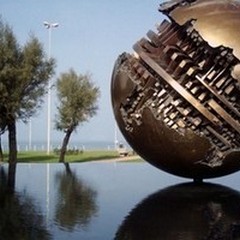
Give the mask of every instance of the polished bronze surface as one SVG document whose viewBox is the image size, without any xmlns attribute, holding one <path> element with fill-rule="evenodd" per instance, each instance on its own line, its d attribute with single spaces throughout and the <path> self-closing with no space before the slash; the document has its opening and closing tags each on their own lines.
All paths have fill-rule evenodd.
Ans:
<svg viewBox="0 0 240 240">
<path fill-rule="evenodd" d="M 145 199 L 132 209 L 123 221 L 115 235 L 115 240 L 154 240 L 158 239 L 169 240 L 226 240 L 236 240 L 240 238 L 240 219 L 239 210 L 240 193 L 224 186 L 212 184 L 203 184 L 197 185 L 192 183 L 190 184 L 183 184 L 170 187 L 162 190 L 150 196 Z"/>
<path fill-rule="evenodd" d="M 179 176 L 196 179 L 200 179 L 218 177 L 232 173 L 240 169 L 240 76 L 239 72 L 240 60 L 240 32 L 239 28 L 240 20 L 240 2 L 223 0 L 219 1 L 211 0 L 179 0 L 166 2 L 160 5 L 159 10 L 168 17 L 158 27 L 156 32 L 150 30 L 147 34 L 147 38 L 143 38 L 133 45 L 134 54 L 123 53 L 117 60 L 113 71 L 111 88 L 113 109 L 119 127 L 128 142 L 141 157 L 158 168 Z"/>
</svg>

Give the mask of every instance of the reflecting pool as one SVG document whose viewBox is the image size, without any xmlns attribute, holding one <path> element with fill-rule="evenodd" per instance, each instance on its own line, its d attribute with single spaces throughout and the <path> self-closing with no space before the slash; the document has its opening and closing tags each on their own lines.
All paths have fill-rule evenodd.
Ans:
<svg viewBox="0 0 240 240">
<path fill-rule="evenodd" d="M 173 240 L 215 240 L 228 239 L 235 240 L 240 239 L 240 187 L 239 183 L 240 173 L 236 173 L 225 177 L 209 180 L 202 184 L 197 185 L 185 179 L 176 177 L 160 171 L 147 163 L 139 162 L 131 163 L 115 162 L 97 162 L 65 165 L 61 164 L 17 164 L 16 184 L 14 193 L 9 192 L 6 187 L 6 179 L 7 165 L 0 166 L 0 240 L 36 239 L 77 240 L 150 240 L 154 239 Z"/>
</svg>

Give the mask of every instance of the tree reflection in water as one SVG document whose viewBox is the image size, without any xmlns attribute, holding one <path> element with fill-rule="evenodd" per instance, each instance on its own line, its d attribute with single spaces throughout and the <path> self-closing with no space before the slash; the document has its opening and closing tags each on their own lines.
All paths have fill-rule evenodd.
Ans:
<svg viewBox="0 0 240 240">
<path fill-rule="evenodd" d="M 167 240 L 240 240 L 240 193 L 224 186 L 212 184 L 181 184 L 161 190 L 157 193 L 150 196 L 134 208 L 122 223 L 115 236 L 115 240 L 154 240 L 158 239 Z"/>
<path fill-rule="evenodd" d="M 56 186 L 58 186 L 58 194 L 56 206 L 55 220 L 58 225 L 68 231 L 73 231 L 75 227 L 82 229 L 86 229 L 90 222 L 93 216 L 96 216 L 98 209 L 96 202 L 97 191 L 96 191 L 88 185 L 82 180 L 73 172 L 72 172 L 68 163 L 65 163 L 66 171 L 56 173 Z"/>
<path fill-rule="evenodd" d="M 48 240 L 52 238 L 45 225 L 43 217 L 40 213 L 40 209 L 38 209 L 34 202 L 34 199 L 25 193 L 18 193 L 8 186 L 8 178 L 4 168 L 0 166 L 0 240 L 18 240 L 22 239 L 27 240 Z"/>
</svg>

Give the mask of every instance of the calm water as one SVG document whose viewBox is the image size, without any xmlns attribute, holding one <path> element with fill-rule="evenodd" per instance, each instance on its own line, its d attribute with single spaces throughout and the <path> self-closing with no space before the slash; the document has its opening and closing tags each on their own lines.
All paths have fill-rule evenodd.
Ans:
<svg viewBox="0 0 240 240">
<path fill-rule="evenodd" d="M 173 240 L 191 240 L 195 239 L 208 240 L 240 240 L 240 187 L 239 183 L 240 173 L 212 180 L 205 184 L 196 186 L 187 180 L 170 175 L 156 169 L 147 163 L 132 163 L 100 162 L 94 163 L 71 164 L 68 170 L 61 164 L 18 164 L 17 171 L 17 180 L 15 194 L 11 195 L 4 191 L 6 166 L 1 167 L 0 206 L 0 240 L 36 239 L 77 240 L 106 240 L 110 239 L 123 240 L 150 240 L 154 239 Z"/>
</svg>

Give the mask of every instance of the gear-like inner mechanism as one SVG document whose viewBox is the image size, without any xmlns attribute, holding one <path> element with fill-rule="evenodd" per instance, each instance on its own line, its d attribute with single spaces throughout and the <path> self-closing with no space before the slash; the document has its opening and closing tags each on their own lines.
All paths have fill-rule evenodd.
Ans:
<svg viewBox="0 0 240 240">
<path fill-rule="evenodd" d="M 126 73 L 131 81 L 133 86 L 126 96 L 125 100 L 121 102 L 119 110 L 126 130 L 130 136 L 135 126 L 141 126 L 144 120 L 142 117 L 144 110 L 148 109 L 153 115 L 156 120 L 164 123 L 164 125 L 182 135 L 187 131 L 193 131 L 197 136 L 206 138 L 209 142 L 211 146 L 203 159 L 199 159 L 196 163 L 206 165 L 212 168 L 222 165 L 223 160 L 230 152 L 239 151 L 240 147 L 240 84 L 238 79 L 234 77 L 232 73 L 234 68 L 240 64 L 240 60 L 233 54 L 233 49 L 223 45 L 215 47 L 211 46 L 200 34 L 194 27 L 194 24 L 197 19 L 190 19 L 181 25 L 174 20 L 169 14 L 173 10 L 181 5 L 182 6 L 196 1 L 173 1 L 160 5 L 160 11 L 168 16 L 168 20 L 164 20 L 157 28 L 157 32 L 149 31 L 146 38 L 143 38 L 132 47 L 136 54 L 132 55 L 125 53 L 120 56 L 117 63 L 119 72 Z"/>
</svg>

